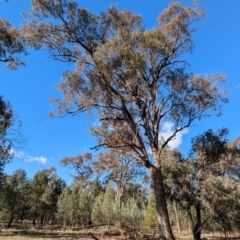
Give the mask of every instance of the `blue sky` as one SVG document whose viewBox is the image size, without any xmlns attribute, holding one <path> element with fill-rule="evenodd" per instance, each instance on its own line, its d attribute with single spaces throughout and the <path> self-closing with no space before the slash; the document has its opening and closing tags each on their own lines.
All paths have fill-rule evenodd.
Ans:
<svg viewBox="0 0 240 240">
<path fill-rule="evenodd" d="M 19 168 L 24 168 L 27 172 L 30 179 L 36 171 L 53 166 L 57 168 L 57 174 L 70 183 L 69 169 L 60 166 L 60 160 L 66 156 L 73 156 L 88 151 L 94 146 L 95 142 L 88 132 L 88 125 L 94 123 L 84 114 L 73 117 L 57 118 L 48 118 L 48 113 L 52 108 L 49 101 L 50 96 L 60 96 L 54 86 L 60 81 L 61 73 L 75 66 L 71 64 L 55 62 L 47 57 L 47 52 L 30 50 L 28 56 L 24 58 L 26 66 L 14 71 L 7 69 L 5 65 L 0 65 L 0 93 L 6 100 L 10 101 L 23 123 L 23 133 L 28 139 L 25 148 L 15 150 L 15 156 L 12 162 L 6 166 L 5 171 L 9 174 Z M 205 18 L 196 25 L 197 31 L 193 34 L 196 48 L 193 54 L 187 57 L 193 72 L 203 74 L 220 72 L 227 76 L 228 82 L 224 85 L 229 91 L 230 102 L 224 106 L 222 116 L 218 118 L 214 116 L 195 123 L 176 140 L 171 146 L 179 146 L 180 150 L 186 153 L 189 149 L 191 138 L 211 128 L 215 130 L 224 126 L 230 130 L 229 139 L 232 140 L 240 134 L 239 122 L 240 116 L 240 16 L 239 12 L 240 6 L 240 0 L 223 1 L 215 0 L 199 0 L 200 5 L 206 8 Z M 113 1 L 107 0 L 80 0 L 78 6 L 97 12 L 106 10 L 111 4 L 115 4 L 120 9 L 127 9 L 142 15 L 146 29 L 151 28 L 156 24 L 156 18 L 161 11 L 168 6 L 169 1 L 165 0 L 117 0 Z M 8 2 L 0 1 L 0 17 L 8 19 L 14 26 L 19 26 L 21 21 L 21 11 L 29 9 L 29 0 L 18 1 L 14 0 Z M 184 5 L 192 5 L 192 0 L 181 0 L 180 3 Z M 172 126 L 167 123 L 163 134 L 167 135 Z"/>
</svg>

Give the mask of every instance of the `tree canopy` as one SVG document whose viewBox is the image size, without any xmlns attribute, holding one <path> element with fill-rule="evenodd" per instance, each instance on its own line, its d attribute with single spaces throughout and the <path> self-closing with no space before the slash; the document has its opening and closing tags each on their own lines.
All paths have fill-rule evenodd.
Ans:
<svg viewBox="0 0 240 240">
<path fill-rule="evenodd" d="M 14 117 L 13 110 L 10 104 L 10 103 L 5 101 L 1 95 L 0 97 L 0 175 L 2 176 L 4 168 L 4 165 L 12 158 L 13 154 L 11 151 L 12 141 L 11 136 L 9 136 L 9 132 L 11 128 L 14 123 Z"/>
<path fill-rule="evenodd" d="M 11 25 L 11 24 L 8 20 L 1 18 L 0 19 L 0 62 L 4 62 L 10 69 L 15 69 L 20 65 L 24 65 L 24 62 L 18 57 L 22 54 L 27 54 L 23 38 L 20 35 L 20 33 L 18 29 Z"/>
<path fill-rule="evenodd" d="M 37 49 L 45 48 L 53 59 L 66 62 L 76 62 L 76 70 L 63 72 L 62 81 L 58 84 L 58 88 L 63 94 L 63 98 L 53 100 L 57 105 L 56 111 L 52 114 L 61 115 L 69 114 L 73 115 L 83 112 L 91 113 L 98 118 L 101 126 L 91 127 L 91 131 L 98 141 L 97 148 L 102 147 L 114 148 L 122 152 L 126 152 L 144 165 L 150 171 L 156 198 L 156 208 L 158 213 L 160 238 L 165 239 L 174 239 L 170 226 L 167 210 L 161 168 L 161 153 L 170 141 L 175 137 L 177 133 L 190 126 L 194 120 L 209 116 L 214 111 L 219 114 L 223 103 L 228 102 L 225 92 L 219 89 L 218 84 L 226 81 L 225 77 L 220 73 L 203 76 L 189 71 L 187 62 L 181 57 L 187 53 L 192 53 L 194 46 L 192 38 L 193 28 L 192 23 L 201 19 L 204 13 L 202 8 L 184 7 L 177 3 L 171 3 L 158 17 L 158 25 L 150 29 L 144 29 L 142 17 L 127 10 L 119 11 L 115 6 L 111 6 L 106 13 L 95 14 L 85 9 L 79 8 L 77 3 L 63 0 L 32 0 L 32 19 L 22 28 L 22 33 L 26 42 Z M 160 142 L 161 132 L 164 122 L 171 122 L 174 126 L 173 133 L 166 139 Z"/>
</svg>

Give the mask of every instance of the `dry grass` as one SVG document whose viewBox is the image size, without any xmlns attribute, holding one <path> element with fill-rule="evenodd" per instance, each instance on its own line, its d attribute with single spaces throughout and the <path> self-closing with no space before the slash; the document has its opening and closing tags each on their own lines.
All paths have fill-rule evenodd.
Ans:
<svg viewBox="0 0 240 240">
<path fill-rule="evenodd" d="M 76 229 L 65 230 L 67 231 L 57 230 L 46 230 L 48 229 L 38 230 L 31 229 L 27 230 L 9 229 L 5 229 L 0 232 L 0 240 L 4 239 L 7 240 L 71 240 L 84 239 L 86 240 L 91 238 L 86 230 L 78 231 L 73 231 Z"/>
<path fill-rule="evenodd" d="M 102 240 L 113 240 L 118 239 L 116 240 L 132 239 L 125 235 L 120 232 L 120 234 L 111 234 L 110 232 L 106 234 L 103 229 L 99 228 L 100 229 L 77 229 L 79 228 L 68 229 L 65 231 L 61 230 L 39 229 L 30 229 L 26 230 L 16 228 L 18 229 L 5 229 L 0 232 L 0 240 L 81 240 L 93 240 L 89 234 L 91 232 L 98 238 Z M 225 238 L 216 234 L 214 235 L 207 233 L 202 233 L 202 239 L 213 240 L 225 240 Z M 189 234 L 189 230 L 184 232 L 182 232 L 181 236 L 175 233 L 176 240 L 191 240 L 193 237 Z M 149 240 L 154 239 L 153 234 L 144 234 L 143 238 L 139 234 L 139 239 L 147 239 Z M 240 236 L 233 236 L 226 239 L 228 240 L 240 240 Z M 157 236 L 155 234 L 155 240 Z"/>
</svg>

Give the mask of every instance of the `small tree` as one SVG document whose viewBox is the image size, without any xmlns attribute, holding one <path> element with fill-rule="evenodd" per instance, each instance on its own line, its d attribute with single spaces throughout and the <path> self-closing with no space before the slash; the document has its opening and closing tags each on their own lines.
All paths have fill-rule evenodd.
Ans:
<svg viewBox="0 0 240 240">
<path fill-rule="evenodd" d="M 55 173 L 56 169 L 52 167 L 52 168 L 39 171 L 35 174 L 29 185 L 30 187 L 29 205 L 31 206 L 32 222 L 33 226 L 35 226 L 37 216 L 39 216 L 41 220 L 40 223 L 42 227 L 44 219 L 44 218 L 50 205 L 52 204 L 51 199 L 52 196 L 53 198 L 52 191 L 49 187 L 51 185 L 50 182 L 51 178 Z"/>
<path fill-rule="evenodd" d="M 111 221 L 114 219 L 114 211 L 115 195 L 113 189 L 108 185 L 105 192 L 103 201 L 102 206 L 102 212 L 105 222 L 106 220 L 108 225 L 108 229 L 109 231 Z"/>
<path fill-rule="evenodd" d="M 121 211 L 121 216 L 122 224 L 126 226 L 134 227 L 135 232 L 136 231 L 139 231 L 140 226 L 144 218 L 144 209 L 145 211 L 143 204 L 142 206 L 138 206 L 137 202 L 132 198 L 129 198 L 126 203 L 123 204 Z M 156 212 L 155 210 L 155 214 L 156 216 Z"/>
<path fill-rule="evenodd" d="M 26 171 L 22 169 L 20 169 L 15 171 L 12 175 L 7 175 L 4 179 L 3 187 L 0 192 L 0 205 L 1 205 L 0 209 L 2 217 L 4 217 L 8 219 L 8 228 L 10 228 L 12 223 L 13 219 L 17 217 L 18 212 L 21 211 L 25 204 L 26 197 L 25 194 L 25 190 L 28 184 L 27 178 L 26 175 Z"/>
<path fill-rule="evenodd" d="M 155 195 L 153 190 L 151 188 L 149 195 L 148 202 L 144 218 L 144 225 L 152 228 L 154 232 L 154 228 L 158 225 L 158 217 L 155 210 L 156 208 Z"/>
<path fill-rule="evenodd" d="M 103 222 L 104 216 L 102 210 L 102 206 L 103 200 L 104 200 L 102 196 L 98 196 L 98 198 L 97 196 L 93 205 L 91 217 L 93 222 L 95 223 L 99 223 Z"/>
<path fill-rule="evenodd" d="M 92 208 L 94 203 L 94 199 L 93 195 L 90 190 L 91 189 L 87 189 L 82 191 L 79 193 L 79 214 L 82 220 L 82 223 L 86 224 L 90 224 L 92 223 L 91 218 Z"/>
<path fill-rule="evenodd" d="M 71 223 L 73 215 L 73 212 L 76 210 L 72 207 L 74 206 L 73 203 L 72 193 L 69 187 L 65 187 L 63 190 L 61 195 L 59 196 L 57 204 L 57 211 L 56 215 L 57 219 L 61 221 L 63 225 L 64 228 L 66 228 L 67 223 Z"/>
</svg>

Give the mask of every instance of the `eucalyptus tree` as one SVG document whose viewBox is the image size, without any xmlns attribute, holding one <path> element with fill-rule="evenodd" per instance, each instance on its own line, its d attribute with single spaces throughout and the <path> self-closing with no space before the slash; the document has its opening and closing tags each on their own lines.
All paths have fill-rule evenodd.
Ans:
<svg viewBox="0 0 240 240">
<path fill-rule="evenodd" d="M 239 140 L 228 143 L 227 136 L 228 130 L 222 127 L 218 132 L 214 133 L 211 129 L 192 139 L 192 147 L 188 158 L 184 159 L 182 155 L 178 151 L 170 152 L 165 151 L 165 156 L 169 160 L 164 162 L 165 189 L 168 196 L 178 202 L 186 211 L 189 217 L 191 223 L 193 236 L 194 240 L 199 240 L 201 237 L 201 230 L 204 224 L 211 219 L 224 220 L 222 226 L 230 226 L 229 216 L 234 215 L 234 207 L 239 210 L 239 200 L 240 192 L 238 187 L 240 179 L 240 155 Z"/>
<path fill-rule="evenodd" d="M 25 141 L 24 137 L 23 137 L 21 132 L 21 128 L 22 122 L 17 119 L 17 115 L 16 113 L 9 102 L 3 99 L 3 98 L 0 94 L 0 189 L 2 183 L 4 172 L 4 167 L 12 158 L 14 154 L 13 149 L 15 147 L 22 147 Z"/>
<path fill-rule="evenodd" d="M 16 144 L 20 146 L 19 144 L 24 142 L 23 138 L 19 130 L 19 125 L 21 125 L 21 122 L 17 120 L 16 114 L 13 109 L 9 102 L 5 101 L 1 95 L 0 98 L 0 178 L 3 173 L 3 168 L 6 163 L 13 157 L 13 153 L 10 149 Z M 15 69 L 19 66 L 25 63 L 19 58 L 21 54 L 27 54 L 24 41 L 20 35 L 20 31 L 16 28 L 6 19 L 0 18 L 0 63 L 4 63 L 11 69 Z M 0 183 L 1 186 L 1 180 Z"/>
<path fill-rule="evenodd" d="M 116 187 L 116 203 L 120 211 L 122 201 L 122 197 L 126 190 L 127 184 L 136 181 L 144 181 L 144 177 L 146 176 L 146 172 L 142 165 L 135 160 L 133 157 L 126 154 L 121 154 L 121 152 L 116 151 L 110 148 L 110 151 L 103 153 L 98 154 L 95 159 L 93 163 L 94 167 L 94 170 L 98 172 L 102 179 L 104 179 L 107 183 L 111 182 L 115 183 Z"/>
<path fill-rule="evenodd" d="M 61 160 L 61 164 L 64 166 L 67 166 L 75 170 L 77 174 L 77 175 L 74 176 L 74 181 L 78 183 L 83 189 L 89 187 L 94 180 L 98 178 L 95 173 L 94 171 L 93 160 L 93 155 L 90 153 L 84 153 L 84 154 L 72 157 L 65 157 Z"/>
<path fill-rule="evenodd" d="M 156 198 L 156 208 L 158 215 L 160 239 L 174 239 L 170 225 L 164 191 L 163 178 L 161 167 L 162 163 L 161 153 L 170 141 L 175 137 L 177 133 L 190 126 L 194 120 L 206 117 L 215 111 L 219 113 L 221 106 L 227 99 L 223 91 L 219 90 L 217 83 L 226 81 L 222 74 L 211 74 L 203 76 L 189 72 L 187 62 L 181 57 L 193 51 L 194 47 L 191 24 L 203 17 L 203 10 L 199 8 L 183 7 L 177 3 L 170 4 L 158 17 L 158 25 L 150 29 L 144 29 L 141 16 L 126 10 L 120 11 L 112 6 L 105 12 L 95 14 L 83 8 L 79 8 L 77 2 L 69 2 L 65 0 L 33 0 L 31 11 L 33 15 L 22 31 L 25 39 L 29 45 L 38 49 L 42 48 L 46 49 L 52 58 L 59 61 L 76 63 L 76 69 L 64 72 L 58 88 L 63 94 L 63 99 L 53 99 L 57 105 L 56 110 L 51 114 L 60 115 L 75 115 L 84 111 L 98 117 L 100 125 L 91 128 L 91 132 L 97 139 L 98 143 L 96 148 L 102 147 L 113 148 L 126 152 L 143 164 L 150 171 Z M 173 133 L 159 145 L 160 132 L 166 121 L 173 123 Z"/>
<path fill-rule="evenodd" d="M 24 65 L 24 62 L 20 59 L 20 55 L 22 54 L 26 54 L 26 50 L 24 41 L 20 34 L 19 30 L 13 26 L 11 24 L 8 20 L 1 18 L 0 19 L 0 62 L 6 63 L 7 67 L 11 69 L 15 69 L 20 65 Z"/>
</svg>

